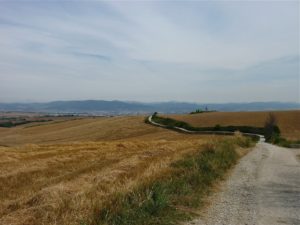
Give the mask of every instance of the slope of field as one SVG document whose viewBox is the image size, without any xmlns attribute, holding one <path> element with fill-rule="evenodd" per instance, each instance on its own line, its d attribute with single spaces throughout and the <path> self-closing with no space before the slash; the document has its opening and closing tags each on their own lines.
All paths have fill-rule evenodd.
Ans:
<svg viewBox="0 0 300 225">
<path fill-rule="evenodd" d="M 12 146 L 29 143 L 31 144 L 46 143 L 59 143 L 70 142 L 93 141 L 100 141 L 128 139 L 144 139 L 144 138 L 157 140 L 162 138 L 169 139 L 173 137 L 175 139 L 179 134 L 145 124 L 143 116 L 134 116 L 128 117 L 122 116 L 124 117 L 100 117 L 61 121 L 54 121 L 46 124 L 42 123 L 28 124 L 11 128 L 0 128 L 0 145 L 5 146 Z"/>
<path fill-rule="evenodd" d="M 250 126 L 263 127 L 269 112 L 213 112 L 209 113 L 205 113 L 188 115 L 167 115 L 167 117 L 186 122 L 196 127 L 211 127 L 217 125 L 217 124 L 225 126 L 228 125 L 235 125 L 239 126 L 243 125 Z M 300 110 L 295 111 L 278 111 L 272 112 L 276 117 L 283 137 L 293 140 L 300 139 Z"/>
<path fill-rule="evenodd" d="M 99 208 L 104 202 L 117 192 L 123 192 L 129 190 L 147 179 L 163 174 L 167 170 L 170 163 L 181 158 L 183 154 L 199 151 L 206 142 L 211 141 L 212 137 L 193 135 L 187 135 L 145 124 L 143 117 L 115 117 L 113 118 L 91 118 L 68 121 L 61 121 L 44 124 L 28 124 L 16 127 L 0 129 L 0 168 L 0 224 L 20 225 L 61 224 L 67 225 L 82 224 L 92 218 L 95 209 Z M 222 137 L 213 137 L 217 140 Z"/>
</svg>

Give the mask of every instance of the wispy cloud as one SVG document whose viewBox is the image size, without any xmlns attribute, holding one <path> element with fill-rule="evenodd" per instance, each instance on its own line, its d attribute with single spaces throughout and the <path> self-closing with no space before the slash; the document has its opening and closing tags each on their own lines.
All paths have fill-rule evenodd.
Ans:
<svg viewBox="0 0 300 225">
<path fill-rule="evenodd" d="M 111 61 L 111 58 L 107 56 L 99 54 L 90 53 L 76 52 L 71 53 L 76 56 L 90 58 L 99 59 L 97 60 Z"/>
<path fill-rule="evenodd" d="M 69 1 L 1 1 L 0 9 L 0 101 L 38 100 L 43 101 L 58 99 L 123 99 L 149 101 L 160 100 L 217 101 L 253 101 L 266 100 L 299 101 L 299 5 L 298 1 L 280 2 L 175 2 L 127 2 Z M 251 83 L 248 88 L 246 83 Z"/>
</svg>

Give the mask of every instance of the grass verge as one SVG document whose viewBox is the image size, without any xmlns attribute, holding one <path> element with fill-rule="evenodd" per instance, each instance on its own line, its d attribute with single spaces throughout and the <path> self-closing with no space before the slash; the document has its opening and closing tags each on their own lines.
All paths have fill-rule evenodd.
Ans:
<svg viewBox="0 0 300 225">
<path fill-rule="evenodd" d="M 125 194 L 118 194 L 108 202 L 100 209 L 95 210 L 95 215 L 93 224 L 120 225 L 158 225 L 177 224 L 181 221 L 187 220 L 195 215 L 193 212 L 201 206 L 205 197 L 210 191 L 212 186 L 217 180 L 222 179 L 228 170 L 237 162 L 239 155 L 236 150 L 237 146 L 249 147 L 253 143 L 250 138 L 240 137 L 229 139 L 216 143 L 206 145 L 204 150 L 200 150 L 191 155 L 187 155 L 181 160 L 171 164 L 170 169 L 160 177 L 145 182 L 130 192 Z"/>
</svg>

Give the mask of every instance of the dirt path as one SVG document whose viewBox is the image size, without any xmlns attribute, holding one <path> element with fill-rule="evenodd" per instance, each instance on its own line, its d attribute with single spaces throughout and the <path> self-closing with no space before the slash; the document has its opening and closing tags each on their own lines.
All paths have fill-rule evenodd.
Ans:
<svg viewBox="0 0 300 225">
<path fill-rule="evenodd" d="M 260 142 L 255 149 L 242 159 L 224 185 L 221 191 L 213 196 L 211 206 L 204 212 L 202 217 L 191 222 L 186 225 L 271 225 L 281 224 L 300 225 L 300 163 L 295 154 L 300 154 L 300 150 L 281 148 L 266 143 Z"/>
</svg>

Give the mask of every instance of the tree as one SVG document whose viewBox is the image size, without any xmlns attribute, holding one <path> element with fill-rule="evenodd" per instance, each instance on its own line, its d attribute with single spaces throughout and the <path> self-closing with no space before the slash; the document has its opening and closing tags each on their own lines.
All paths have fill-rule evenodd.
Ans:
<svg viewBox="0 0 300 225">
<path fill-rule="evenodd" d="M 280 131 L 278 126 L 277 125 L 277 120 L 274 114 L 270 112 L 265 122 L 264 129 L 265 134 L 265 138 L 267 142 L 273 142 L 277 140 L 275 139 L 278 139 L 280 135 Z"/>
</svg>

